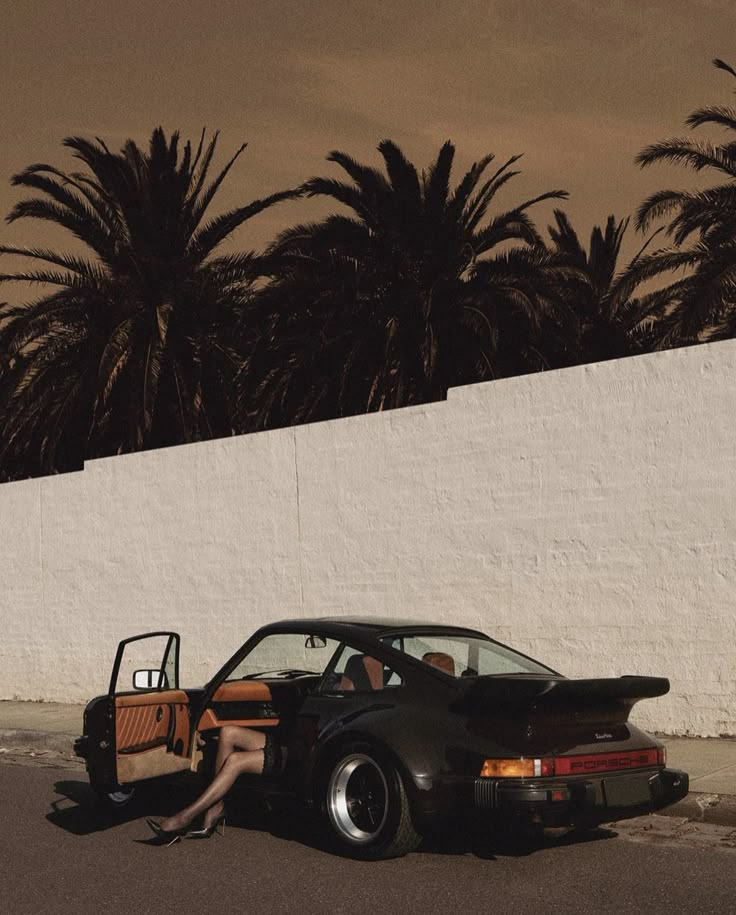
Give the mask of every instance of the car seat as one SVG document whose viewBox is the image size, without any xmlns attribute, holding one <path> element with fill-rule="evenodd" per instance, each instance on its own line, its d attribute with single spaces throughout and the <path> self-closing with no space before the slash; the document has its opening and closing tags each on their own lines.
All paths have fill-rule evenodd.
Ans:
<svg viewBox="0 0 736 915">
<path fill-rule="evenodd" d="M 455 664 L 453 659 L 449 654 L 442 652 L 431 651 L 425 653 L 422 657 L 422 661 L 443 671 L 451 676 L 455 676 Z"/>
<path fill-rule="evenodd" d="M 375 658 L 361 654 L 355 654 L 348 659 L 338 689 L 343 690 L 374 690 L 383 688 L 383 664 Z"/>
</svg>

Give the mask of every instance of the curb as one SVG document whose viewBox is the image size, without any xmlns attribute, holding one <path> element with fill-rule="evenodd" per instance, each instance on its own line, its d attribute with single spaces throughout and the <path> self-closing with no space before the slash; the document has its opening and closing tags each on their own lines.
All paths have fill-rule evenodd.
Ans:
<svg viewBox="0 0 736 915">
<path fill-rule="evenodd" d="M 74 757 L 74 742 L 79 735 L 71 735 L 60 733 L 54 733 L 22 729 L 0 729 L 0 746 L 8 748 L 51 751 Z"/>
<path fill-rule="evenodd" d="M 707 823 L 725 826 L 736 826 L 736 796 L 707 793 L 690 792 L 686 797 L 672 805 L 656 812 L 661 815 L 684 818 L 695 823 Z"/>
</svg>

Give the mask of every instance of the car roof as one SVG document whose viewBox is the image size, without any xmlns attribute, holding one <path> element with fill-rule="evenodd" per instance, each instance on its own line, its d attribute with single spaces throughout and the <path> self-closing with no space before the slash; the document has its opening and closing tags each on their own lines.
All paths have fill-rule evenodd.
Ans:
<svg viewBox="0 0 736 915">
<path fill-rule="evenodd" d="M 408 631 L 423 632 L 430 630 L 437 632 L 444 631 L 448 633 L 472 635 L 488 638 L 486 634 L 468 627 L 440 624 L 435 621 L 423 621 L 415 619 L 388 617 L 373 617 L 345 615 L 313 618 L 299 618 L 280 621 L 266 625 L 264 629 L 283 631 L 292 628 L 302 629 L 314 627 L 315 631 L 321 630 L 347 634 L 351 632 L 356 635 L 375 637 L 394 631 Z"/>
</svg>

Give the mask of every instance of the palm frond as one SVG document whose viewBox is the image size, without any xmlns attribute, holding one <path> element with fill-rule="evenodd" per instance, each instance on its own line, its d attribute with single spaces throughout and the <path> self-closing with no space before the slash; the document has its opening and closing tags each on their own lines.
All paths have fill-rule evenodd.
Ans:
<svg viewBox="0 0 736 915">
<path fill-rule="evenodd" d="M 56 271 L 39 269 L 31 272 L 20 272 L 9 274 L 0 274 L 0 282 L 19 282 L 48 284 L 61 286 L 71 289 L 88 290 L 90 286 L 89 277 L 83 277 L 76 273 L 61 273 Z"/>
<path fill-rule="evenodd" d="M 361 190 L 375 199 L 388 193 L 390 188 L 385 178 L 377 169 L 360 164 L 351 157 L 339 151 L 335 150 L 328 153 L 327 160 L 339 164 Z"/>
<path fill-rule="evenodd" d="M 406 158 L 398 146 L 390 140 L 384 140 L 379 143 L 378 149 L 383 157 L 390 182 L 394 192 L 398 194 L 403 207 L 418 210 L 421 204 L 421 193 L 419 177 L 416 169 Z"/>
<path fill-rule="evenodd" d="M 201 263 L 226 238 L 244 223 L 276 203 L 285 200 L 292 199 L 296 196 L 296 192 L 292 190 L 275 193 L 265 198 L 254 201 L 245 206 L 235 208 L 213 219 L 193 235 L 186 251 L 187 258 L 193 263 Z"/>
<path fill-rule="evenodd" d="M 497 173 L 483 185 L 476 195 L 468 202 L 465 212 L 465 224 L 467 231 L 474 232 L 484 217 L 496 193 L 509 181 L 521 173 L 517 171 L 505 171 L 506 166 L 510 163 L 506 163 L 502 174 Z"/>
<path fill-rule="evenodd" d="M 736 131 L 736 110 L 725 106 L 709 106 L 695 110 L 686 119 L 686 124 L 692 128 L 695 128 L 707 124 L 712 124 Z"/>
<path fill-rule="evenodd" d="M 452 219 L 458 219 L 465 209 L 469 199 L 476 187 L 482 175 L 488 166 L 496 157 L 492 154 L 488 154 L 472 165 L 463 177 L 453 192 L 447 205 L 448 213 Z"/>
<path fill-rule="evenodd" d="M 442 146 L 434 163 L 430 166 L 428 174 L 423 183 L 425 205 L 429 214 L 438 216 L 443 213 L 447 204 L 449 189 L 449 185 L 455 151 L 454 145 L 448 140 Z"/>
<path fill-rule="evenodd" d="M 0 245 L 0 255 L 6 254 L 27 257 L 55 265 L 86 278 L 90 283 L 100 285 L 108 279 L 106 271 L 92 261 L 66 254 L 62 254 L 46 249 L 32 247 L 5 245 Z"/>
<path fill-rule="evenodd" d="M 699 140 L 670 139 L 651 144 L 639 153 L 635 159 L 636 163 L 644 167 L 663 161 L 688 165 L 696 171 L 700 171 L 707 168 L 713 168 L 726 174 L 732 178 L 736 177 L 736 158 L 733 154 L 729 155 L 724 151 L 724 147 L 719 147 L 709 141 Z"/>
<path fill-rule="evenodd" d="M 734 76 L 736 76 L 736 70 L 728 64 L 721 59 L 715 58 L 712 62 L 716 68 L 724 70 Z"/>
<path fill-rule="evenodd" d="M 122 371 L 132 354 L 132 346 L 136 323 L 134 319 L 128 318 L 119 324 L 113 331 L 101 356 L 98 373 L 99 388 L 93 409 L 95 416 L 101 406 L 105 406 L 109 400 L 112 390 Z"/>
<path fill-rule="evenodd" d="M 201 194 L 191 195 L 190 202 L 191 212 L 188 219 L 187 231 L 191 234 L 195 231 L 212 200 L 235 163 L 247 147 L 247 143 L 243 143 L 226 164 L 217 176 Z"/>
</svg>

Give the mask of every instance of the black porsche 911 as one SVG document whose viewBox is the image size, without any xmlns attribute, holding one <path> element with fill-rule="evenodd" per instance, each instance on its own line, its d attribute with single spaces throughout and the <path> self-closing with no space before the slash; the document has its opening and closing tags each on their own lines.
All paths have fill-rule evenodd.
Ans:
<svg viewBox="0 0 736 915">
<path fill-rule="evenodd" d="M 84 711 L 84 735 L 75 743 L 96 793 L 110 806 L 124 807 L 131 803 L 139 784 L 190 770 L 208 773 L 220 728 L 226 724 L 276 730 L 282 750 L 280 767 L 272 776 L 258 780 L 257 790 L 298 801 L 321 815 L 339 847 L 357 857 L 377 859 L 401 855 L 416 847 L 425 833 L 449 820 L 482 821 L 502 831 L 525 823 L 543 826 L 592 826 L 658 809 L 687 795 L 688 775 L 666 767 L 663 744 L 628 722 L 631 707 L 641 699 L 663 695 L 670 689 L 668 679 L 636 676 L 572 680 L 472 629 L 406 621 L 346 617 L 278 622 L 259 629 L 201 689 L 179 687 L 179 636 L 172 632 L 150 633 L 122 641 L 118 647 L 108 694 L 92 700 Z M 159 640 L 163 654 L 159 666 L 133 671 L 133 690 L 117 687 L 130 652 L 146 644 L 142 640 Z"/>
</svg>

